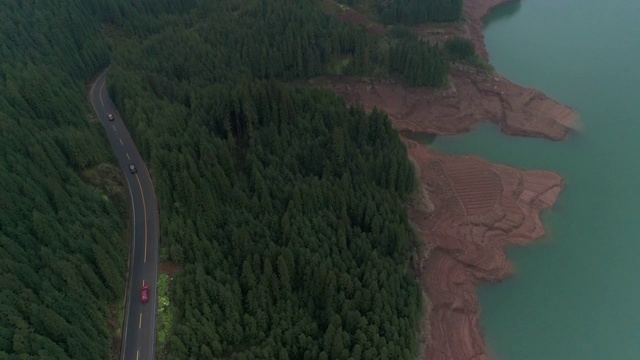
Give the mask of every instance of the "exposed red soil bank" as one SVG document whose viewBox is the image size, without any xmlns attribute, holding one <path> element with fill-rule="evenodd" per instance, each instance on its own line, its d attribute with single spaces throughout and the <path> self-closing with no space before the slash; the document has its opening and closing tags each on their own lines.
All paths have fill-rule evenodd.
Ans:
<svg viewBox="0 0 640 360">
<path fill-rule="evenodd" d="M 359 79 L 332 79 L 329 86 L 351 104 L 357 104 L 370 111 L 374 106 L 387 113 L 392 120 L 395 128 L 401 132 L 410 132 L 449 135 L 467 132 L 480 123 L 490 121 L 499 125 L 505 134 L 540 137 L 559 141 L 573 128 L 577 126 L 577 115 L 572 109 L 559 103 L 537 90 L 516 85 L 501 75 L 483 75 L 458 66 L 452 69 L 449 87 L 445 90 L 440 89 L 412 87 L 404 84 L 365 82 Z M 482 33 L 482 19 L 492 6 L 514 0 L 466 0 L 464 6 L 466 22 L 464 26 L 450 26 L 442 30 L 445 37 L 449 34 L 466 35 L 474 40 L 478 51 L 486 60 L 488 56 L 484 44 L 484 37 Z M 350 10 L 339 17 L 343 20 L 365 25 L 370 29 L 378 29 L 375 33 L 381 32 L 372 22 Z M 418 32 L 430 39 L 429 30 L 421 28 Z"/>
<path fill-rule="evenodd" d="M 429 255 L 420 265 L 420 282 L 430 300 L 430 337 L 422 358 L 432 360 L 488 360 L 486 345 L 479 324 L 480 309 L 474 289 L 478 283 L 501 281 L 513 273 L 503 248 L 512 244 L 524 245 L 543 235 L 544 229 L 539 217 L 540 211 L 554 204 L 563 186 L 562 178 L 556 174 L 544 171 L 523 171 L 491 164 L 477 157 L 457 157 L 434 154 L 420 144 L 405 138 L 410 158 L 416 163 L 424 186 L 428 193 L 434 210 L 428 211 L 425 206 L 409 208 L 409 216 L 431 245 Z M 536 90 L 524 88 L 499 75 L 487 76 L 456 67 L 450 76 L 451 86 L 446 90 L 410 87 L 402 84 L 384 84 L 347 79 L 333 79 L 329 86 L 351 104 L 359 104 L 367 110 L 377 107 L 389 115 L 395 128 L 402 133 L 419 133 L 449 135 L 468 131 L 481 122 L 491 121 L 499 125 L 504 133 L 560 140 L 577 124 L 577 116 L 574 111 Z M 482 19 L 492 7 L 513 0 L 465 0 L 464 8 L 466 24 L 447 30 L 448 34 L 464 34 L 473 39 L 481 56 L 488 59 L 482 32 Z"/>
<path fill-rule="evenodd" d="M 501 281 L 511 275 L 512 269 L 503 250 L 505 246 L 513 244 L 523 245 L 545 234 L 539 216 L 540 210 L 551 206 L 556 200 L 563 185 L 562 178 L 555 173 L 543 171 L 523 171 L 503 166 L 491 164 L 477 157 L 457 157 L 434 154 L 418 143 L 405 139 L 411 157 L 418 166 L 423 184 L 430 195 L 435 211 L 426 212 L 417 208 L 410 208 L 409 214 L 433 249 L 428 258 L 420 264 L 420 283 L 427 293 L 431 306 L 429 318 L 431 337 L 423 358 L 432 360 L 471 359 L 488 359 L 485 343 L 479 325 L 479 306 L 475 291 L 477 283 Z"/>
<path fill-rule="evenodd" d="M 446 135 L 457 134 L 471 130 L 475 125 L 488 121 L 498 124 L 506 134 L 543 137 L 555 140 L 561 140 L 576 123 L 576 115 L 572 110 L 536 90 L 524 88 L 513 83 L 500 75 L 490 76 L 482 76 L 454 68 L 451 75 L 451 87 L 445 91 L 428 88 L 419 88 L 398 84 L 379 84 L 345 80 L 332 83 L 333 90 L 352 104 L 358 104 L 369 111 L 375 107 L 386 112 L 392 120 L 397 131 Z"/>
</svg>

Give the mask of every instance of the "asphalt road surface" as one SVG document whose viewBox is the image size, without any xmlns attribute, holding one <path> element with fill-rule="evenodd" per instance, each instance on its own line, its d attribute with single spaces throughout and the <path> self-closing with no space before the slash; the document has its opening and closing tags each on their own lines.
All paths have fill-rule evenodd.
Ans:
<svg viewBox="0 0 640 360">
<path fill-rule="evenodd" d="M 132 241 L 129 258 L 129 273 L 123 329 L 123 337 L 121 358 L 125 360 L 154 360 L 156 310 L 157 306 L 158 253 L 159 241 L 159 220 L 157 203 L 153 185 L 147 168 L 117 110 L 108 95 L 105 81 L 107 69 L 97 78 L 90 91 L 90 100 L 99 120 L 104 126 L 113 151 L 124 176 L 131 196 L 132 212 Z M 149 286 L 149 301 L 144 304 L 141 300 L 141 290 L 144 285 Z M 130 163 L 135 165 L 137 172 L 133 173 L 129 170 Z M 109 120 L 108 114 L 113 114 L 113 120 Z"/>
</svg>

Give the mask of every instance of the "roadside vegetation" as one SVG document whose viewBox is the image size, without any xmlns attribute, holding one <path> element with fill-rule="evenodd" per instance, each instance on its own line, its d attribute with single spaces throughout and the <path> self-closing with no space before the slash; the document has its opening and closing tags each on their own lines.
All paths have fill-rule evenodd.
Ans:
<svg viewBox="0 0 640 360">
<path fill-rule="evenodd" d="M 110 91 L 155 174 L 155 183 L 159 198 L 164 247 L 168 246 L 168 260 L 183 265 L 171 288 L 171 305 L 174 309 L 171 337 L 162 351 L 170 359 L 196 358 L 273 359 L 413 359 L 419 349 L 417 337 L 422 313 L 422 294 L 409 269 L 411 253 L 418 245 L 405 216 L 404 201 L 414 188 L 415 175 L 404 148 L 386 116 L 378 111 L 368 115 L 358 109 L 350 109 L 338 97 L 325 91 L 288 88 L 286 81 L 322 75 L 338 62 L 346 73 L 365 74 L 387 66 L 376 37 L 324 14 L 315 1 L 276 1 L 246 2 L 241 6 L 203 2 L 195 6 L 192 20 L 173 18 L 169 29 L 140 40 L 119 39 L 109 80 Z M 433 56 L 444 58 L 445 54 L 434 50 Z"/>
<path fill-rule="evenodd" d="M 161 201 L 166 242 L 170 247 L 170 259 L 185 266 L 176 279 L 171 298 L 175 305 L 174 331 L 170 343 L 169 358 L 215 358 L 233 354 L 233 358 L 379 358 L 410 359 L 417 349 L 415 337 L 422 307 L 419 287 L 407 271 L 410 250 L 414 244 L 401 199 L 413 189 L 414 173 L 401 143 L 383 113 L 364 114 L 361 110 L 349 109 L 331 93 L 308 90 L 290 90 L 280 85 L 263 82 L 248 83 L 229 91 L 222 87 L 194 92 L 211 96 L 198 96 L 199 106 L 188 110 L 181 103 L 157 99 L 147 84 L 143 93 L 134 93 L 117 79 L 133 79 L 133 72 L 114 76 L 114 88 L 125 99 L 136 99 L 124 107 L 134 124 L 142 124 L 140 105 L 158 109 L 151 113 L 152 124 L 145 133 L 151 147 L 151 165 L 159 170 L 157 185 L 166 192 Z M 175 128 L 171 137 L 151 129 Z"/>
<path fill-rule="evenodd" d="M 167 340 L 169 339 L 172 327 L 174 306 L 171 306 L 169 290 L 169 286 L 170 276 L 165 273 L 161 273 L 158 278 L 158 283 L 157 292 L 158 296 L 157 319 L 157 340 L 158 346 L 161 351 L 158 355 L 158 358 L 166 358 Z"/>
<path fill-rule="evenodd" d="M 100 36 L 99 20 L 90 9 L 87 0 L 66 0 L 63 6 L 55 2 L 3 1 L 0 26 L 0 274 L 0 359 L 109 359 L 112 341 L 107 317 L 110 309 L 117 307 L 124 295 L 127 253 L 123 233 L 127 208 L 114 203 L 118 189 L 98 180 L 102 167 L 113 160 L 100 125 L 94 119 L 86 97 L 86 85 L 95 74 L 109 63 L 109 52 Z"/>
<path fill-rule="evenodd" d="M 402 36 L 389 42 L 323 13 L 317 0 L 226 1 L 194 0 L 70 0 L 61 3 L 6 0 L 0 24 L 0 201 L 0 358 L 106 359 L 120 350 L 112 337 L 119 332 L 119 310 L 126 284 L 128 199 L 101 127 L 86 99 L 86 83 L 110 63 L 109 88 L 139 147 L 153 171 L 159 201 L 165 256 L 183 269 L 170 283 L 160 276 L 159 338 L 165 358 L 300 359 L 413 359 L 419 350 L 418 335 L 423 308 L 422 296 L 410 268 L 411 254 L 419 244 L 407 222 L 404 207 L 416 181 L 405 150 L 385 114 L 351 108 L 330 92 L 290 88 L 288 82 L 323 75 L 397 76 L 414 85 L 440 86 L 446 82 L 450 50 Z M 423 18 L 408 18 L 387 6 L 418 6 L 416 2 L 396 1 L 372 2 L 386 22 L 411 24 Z"/>
</svg>

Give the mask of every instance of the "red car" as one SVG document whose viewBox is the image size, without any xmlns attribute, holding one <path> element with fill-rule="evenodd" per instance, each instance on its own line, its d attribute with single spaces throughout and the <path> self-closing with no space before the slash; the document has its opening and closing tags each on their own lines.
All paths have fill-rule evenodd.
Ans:
<svg viewBox="0 0 640 360">
<path fill-rule="evenodd" d="M 108 119 L 109 121 L 113 121 L 114 119 L 114 117 L 112 113 L 108 113 Z"/>
<path fill-rule="evenodd" d="M 148 302 L 149 300 L 149 286 L 146 285 L 142 287 L 141 294 L 141 302 L 144 303 Z"/>
</svg>

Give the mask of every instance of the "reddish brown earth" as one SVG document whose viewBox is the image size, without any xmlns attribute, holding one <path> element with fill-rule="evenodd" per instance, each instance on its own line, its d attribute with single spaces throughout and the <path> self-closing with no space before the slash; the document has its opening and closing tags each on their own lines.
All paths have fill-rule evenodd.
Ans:
<svg viewBox="0 0 640 360">
<path fill-rule="evenodd" d="M 487 121 L 491 121 L 499 125 L 503 132 L 514 135 L 544 137 L 555 140 L 561 140 L 576 123 L 576 115 L 571 109 L 549 98 L 537 90 L 524 88 L 514 84 L 502 76 L 482 76 L 460 69 L 452 69 L 451 86 L 445 91 L 439 89 L 410 87 L 402 84 L 378 84 L 346 79 L 330 83 L 334 91 L 345 98 L 351 104 L 357 104 L 369 111 L 375 107 L 386 112 L 392 120 L 394 126 L 398 131 L 444 135 L 457 134 L 471 130 L 474 126 Z"/>
<path fill-rule="evenodd" d="M 387 113 L 393 122 L 395 128 L 401 132 L 407 132 L 449 135 L 470 131 L 474 126 L 487 121 L 495 122 L 505 134 L 540 137 L 559 141 L 573 128 L 577 126 L 577 114 L 570 108 L 548 97 L 537 90 L 516 85 L 499 74 L 482 74 L 462 66 L 455 66 L 451 73 L 449 86 L 445 89 L 421 88 L 399 83 L 383 83 L 344 78 L 330 80 L 328 86 L 347 100 L 351 104 L 357 104 L 370 111 L 374 106 Z M 427 25 L 415 30 L 426 38 L 449 36 L 453 34 L 467 36 L 473 39 L 480 54 L 487 59 L 482 32 L 482 18 L 492 6 L 513 0 L 467 0 L 464 5 L 466 22 L 464 26 L 440 27 L 437 31 L 429 30 Z M 343 20 L 361 24 L 376 33 L 383 32 L 365 17 L 350 10 L 339 16 Z"/>
<path fill-rule="evenodd" d="M 408 148 L 408 155 L 417 166 L 424 187 L 431 203 L 409 207 L 409 215 L 430 246 L 423 252 L 419 266 L 419 280 L 429 299 L 429 331 L 423 358 L 431 360 L 488 360 L 487 349 L 479 323 L 480 309 L 474 288 L 480 283 L 502 281 L 514 272 L 503 249 L 511 244 L 524 245 L 543 235 L 544 231 L 539 215 L 541 210 L 554 204 L 563 186 L 562 178 L 556 174 L 544 171 L 524 171 L 492 164 L 476 157 L 456 157 L 436 154 L 417 142 L 403 138 Z M 536 90 L 519 86 L 499 75 L 483 75 L 461 67 L 453 68 L 448 89 L 415 88 L 400 84 L 379 83 L 352 79 L 332 79 L 328 85 L 351 104 L 359 104 L 368 111 L 376 107 L 388 113 L 395 128 L 402 133 L 419 133 L 449 135 L 468 131 L 481 122 L 493 121 L 507 134 L 539 137 L 560 140 L 577 124 L 577 116 L 574 111 Z M 484 41 L 482 19 L 492 7 L 513 0 L 466 0 L 464 7 L 466 23 L 434 30 L 427 25 L 414 30 L 427 38 L 436 37 L 445 39 L 449 36 L 465 34 L 472 39 L 482 57 L 488 59 Z M 351 17 L 341 17 L 347 22 Z"/>
<path fill-rule="evenodd" d="M 361 15 L 353 10 L 346 10 L 340 17 L 343 21 L 348 22 L 354 23 L 362 26 L 366 28 L 370 32 L 378 36 L 382 36 L 386 33 L 386 29 L 382 26 L 373 21 L 366 17 Z"/>
<path fill-rule="evenodd" d="M 166 274 L 170 277 L 171 281 L 178 273 L 182 271 L 182 268 L 180 264 L 164 261 L 166 262 L 161 262 L 159 266 L 160 273 Z"/>
<path fill-rule="evenodd" d="M 431 311 L 429 315 L 431 340 L 427 343 L 423 358 L 431 360 L 470 359 L 488 359 L 487 350 L 479 324 L 480 311 L 475 289 L 477 283 L 500 281 L 512 275 L 512 269 L 504 252 L 505 247 L 513 244 L 524 245 L 543 235 L 544 231 L 539 215 L 542 209 L 552 206 L 558 196 L 563 185 L 562 178 L 556 174 L 544 171 L 524 171 L 492 164 L 476 157 L 456 157 L 435 154 L 419 143 L 405 138 L 410 158 L 417 164 L 421 178 L 435 210 L 430 212 L 416 207 L 409 208 L 409 216 L 418 226 L 424 238 L 429 241 L 431 250 L 428 257 L 424 257 L 419 266 L 419 280 L 430 302 Z"/>
</svg>

